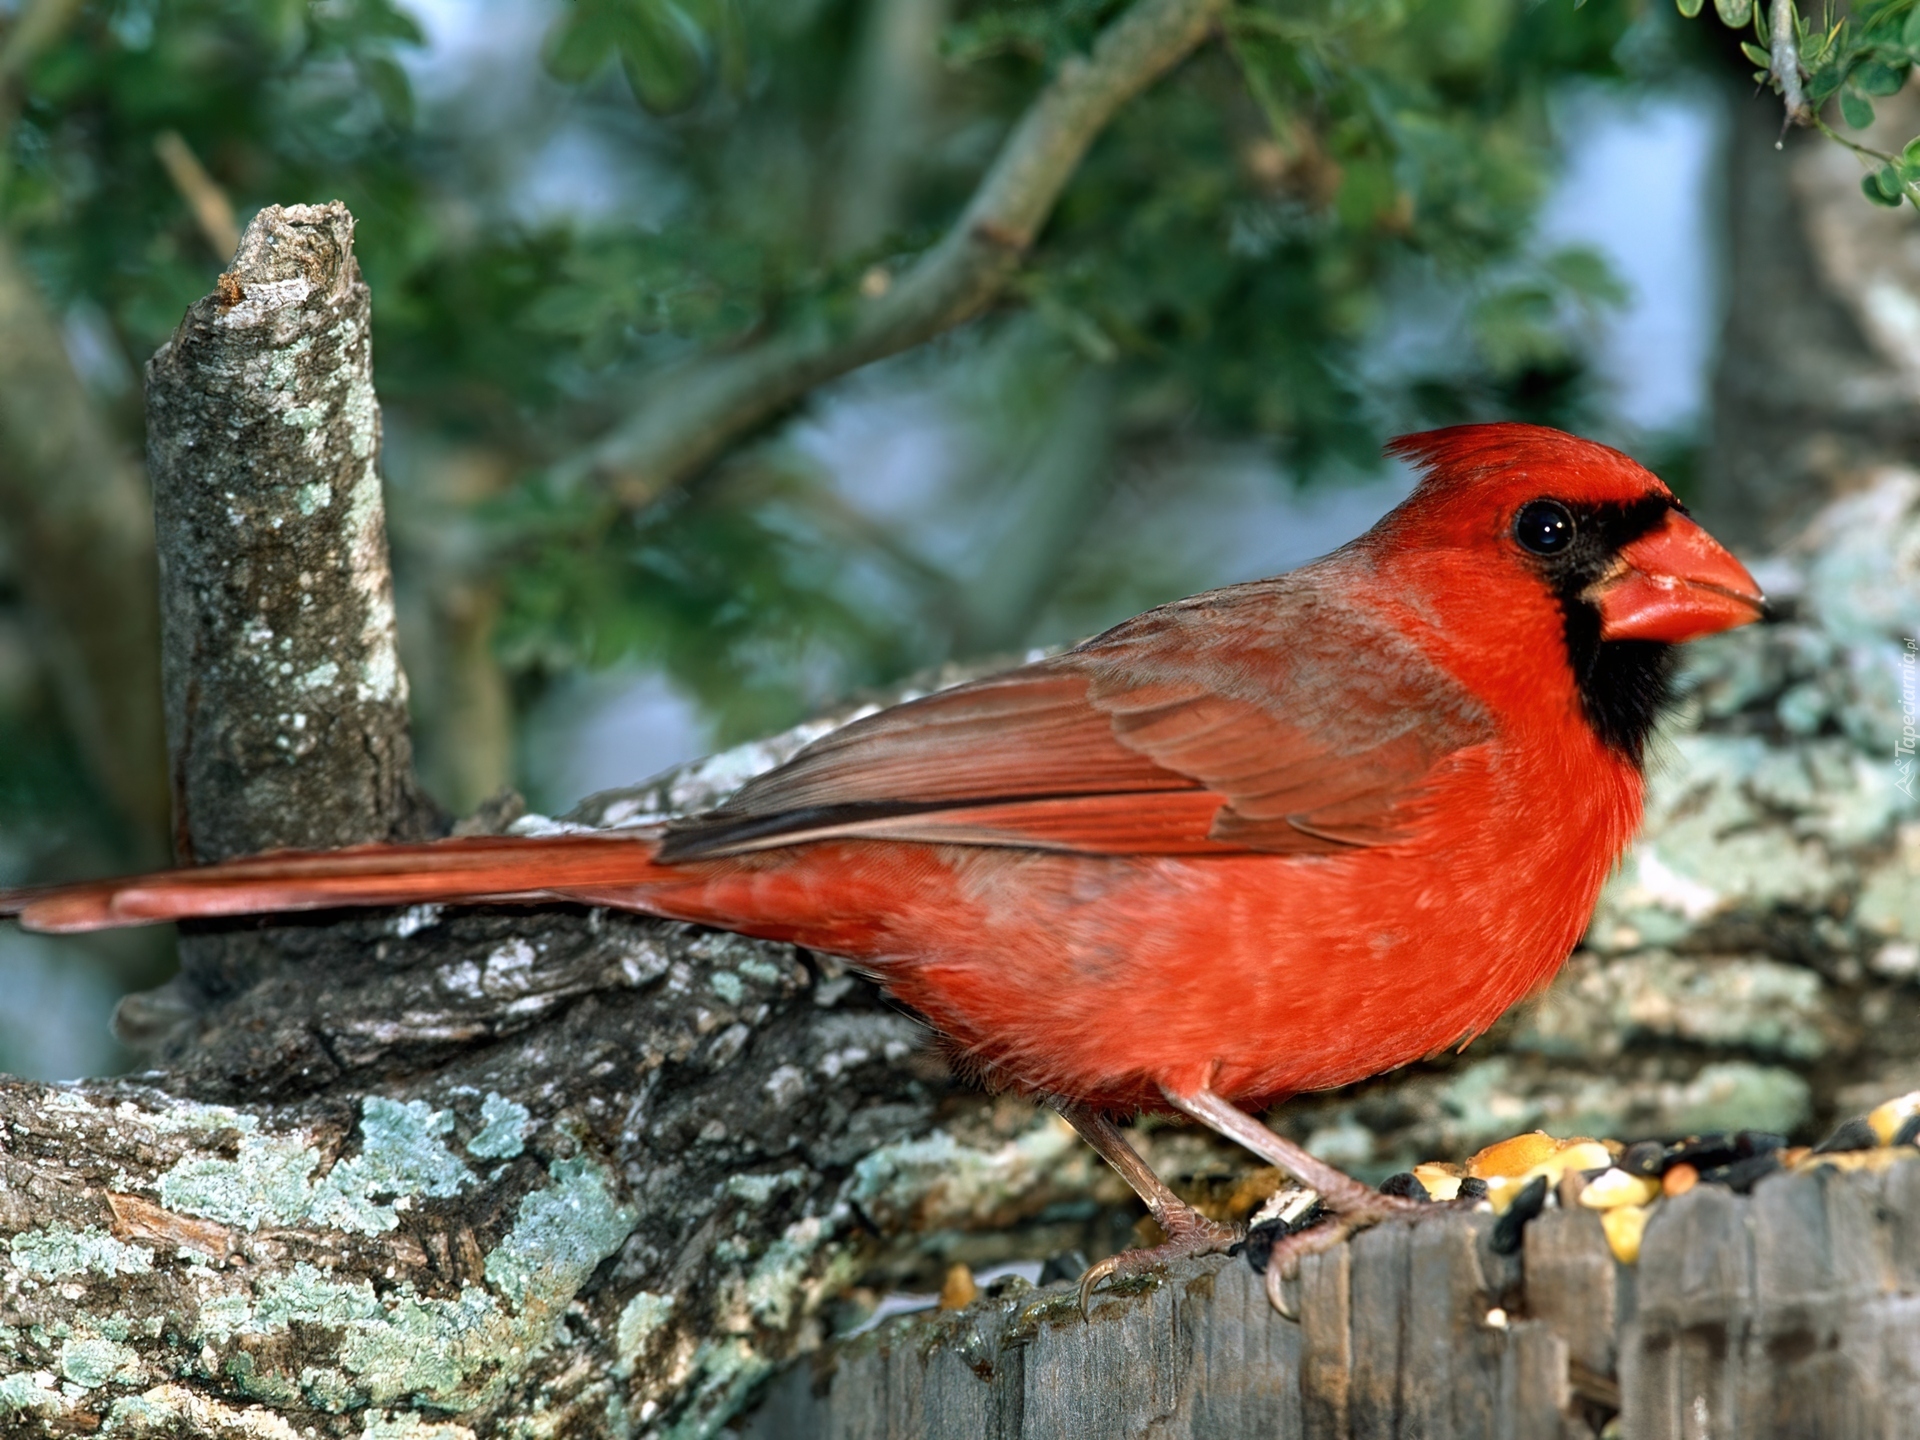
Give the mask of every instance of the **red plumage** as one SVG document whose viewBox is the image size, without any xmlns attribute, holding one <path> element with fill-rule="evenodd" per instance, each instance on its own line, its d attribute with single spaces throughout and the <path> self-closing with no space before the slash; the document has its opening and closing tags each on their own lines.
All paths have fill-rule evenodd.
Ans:
<svg viewBox="0 0 1920 1440">
<path fill-rule="evenodd" d="M 651 836 L 471 840 L 253 860 L 11 898 L 27 925 L 69 929 L 181 916 L 460 898 L 568 898 L 700 922 L 851 957 L 999 1077 L 1095 1109 L 1148 1107 L 1208 1094 L 1247 1104 L 1360 1079 L 1470 1038 L 1552 974 L 1580 937 L 1603 881 L 1639 825 L 1642 795 L 1639 748 L 1663 687 L 1666 645 L 1756 617 L 1762 602 L 1750 577 L 1687 519 L 1659 480 L 1616 451 L 1534 426 L 1490 425 L 1439 431 L 1395 444 L 1427 472 L 1411 497 L 1360 539 L 1304 569 L 1151 610 L 1062 655 L 885 711 L 831 734 L 712 813 Z"/>
</svg>

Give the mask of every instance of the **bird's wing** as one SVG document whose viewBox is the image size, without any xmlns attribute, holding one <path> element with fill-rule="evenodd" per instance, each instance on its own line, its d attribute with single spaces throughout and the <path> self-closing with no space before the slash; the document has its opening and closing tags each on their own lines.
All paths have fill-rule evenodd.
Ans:
<svg viewBox="0 0 1920 1440">
<path fill-rule="evenodd" d="M 670 828 L 659 859 L 670 864 L 826 838 L 859 836 L 1106 853 L 1327 853 L 1404 838 L 1411 803 L 1443 757 L 1492 737 L 1491 717 L 1463 687 L 1390 628 L 1290 577 L 1220 590 L 1150 612 L 1062 655 L 893 708 L 841 728 L 749 784 L 723 807 Z"/>
</svg>

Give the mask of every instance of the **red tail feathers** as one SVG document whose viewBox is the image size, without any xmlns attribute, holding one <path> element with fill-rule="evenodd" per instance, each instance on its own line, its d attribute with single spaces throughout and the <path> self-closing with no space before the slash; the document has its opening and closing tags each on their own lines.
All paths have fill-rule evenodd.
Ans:
<svg viewBox="0 0 1920 1440">
<path fill-rule="evenodd" d="M 643 883 L 662 873 L 651 863 L 659 842 L 651 832 L 534 837 L 473 837 L 409 845 L 370 845 L 325 852 L 279 851 L 201 867 L 61 886 L 0 892 L 0 916 L 17 914 L 25 928 L 49 932 L 74 932 L 180 919 L 450 900 L 484 901 L 566 899 L 575 893 Z"/>
</svg>

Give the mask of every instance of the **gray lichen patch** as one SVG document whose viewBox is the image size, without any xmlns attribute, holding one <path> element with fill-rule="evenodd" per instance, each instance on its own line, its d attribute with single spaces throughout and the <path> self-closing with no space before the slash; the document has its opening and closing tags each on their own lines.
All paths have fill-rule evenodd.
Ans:
<svg viewBox="0 0 1920 1440">
<path fill-rule="evenodd" d="M 1860 892 L 1856 922 L 1875 936 L 1911 947 L 1920 943 L 1920 823 L 1908 823 L 1900 827 L 1893 854 L 1870 874 Z M 1920 967 L 1908 965 L 1908 973 Z"/>
<path fill-rule="evenodd" d="M 481 1128 L 469 1139 L 464 1147 L 469 1154 L 481 1159 L 510 1159 L 522 1153 L 524 1136 L 530 1123 L 530 1113 L 525 1106 L 490 1091 L 484 1098 L 481 1109 Z"/>
<path fill-rule="evenodd" d="M 616 1327 L 614 1349 L 617 1373 L 624 1376 L 631 1373 L 636 1363 L 646 1351 L 653 1336 L 661 1331 L 672 1314 L 675 1302 L 672 1296 L 642 1290 L 636 1293 L 621 1309 Z"/>
<path fill-rule="evenodd" d="M 417 1411 L 374 1412 L 367 1415 L 361 1440 L 475 1440 L 474 1431 L 465 1426 L 450 1422 L 423 1419 Z"/>
<path fill-rule="evenodd" d="M 87 1390 L 112 1383 L 139 1384 L 144 1379 L 146 1368 L 138 1351 L 127 1345 L 102 1337 L 76 1337 L 64 1342 L 59 1351 L 60 1375 Z"/>
<path fill-rule="evenodd" d="M 1637 1040 L 1675 1041 L 1711 1047 L 1739 1048 L 1800 1061 L 1814 1061 L 1826 1054 L 1837 1039 L 1822 976 L 1810 969 L 1755 956 L 1679 956 L 1656 949 L 1621 957 L 1578 955 L 1544 998 L 1517 1027 L 1514 1047 L 1595 1061 L 1618 1054 Z"/>
<path fill-rule="evenodd" d="M 522 1311 L 553 1303 L 555 1296 L 570 1297 L 601 1260 L 620 1246 L 637 1220 L 636 1210 L 615 1200 L 608 1173 L 584 1159 L 557 1161 L 550 1169 L 551 1187 L 531 1193 L 523 1200 L 514 1226 L 486 1261 L 487 1280 Z"/>
<path fill-rule="evenodd" d="M 143 1246 L 125 1243 L 101 1228 L 78 1229 L 57 1223 L 16 1234 L 8 1244 L 13 1265 L 25 1273 L 46 1280 L 92 1273 L 103 1278 L 146 1273 L 152 1269 L 153 1251 Z"/>
<path fill-rule="evenodd" d="M 473 1180 L 472 1172 L 438 1138 L 452 1129 L 452 1116 L 419 1100 L 403 1103 L 371 1095 L 361 1102 L 360 1153 L 335 1164 L 321 1179 L 313 1177 L 322 1160 L 318 1148 L 302 1135 L 265 1133 L 252 1116 L 226 1111 L 237 1134 L 237 1152 L 232 1159 L 186 1156 L 158 1178 L 159 1198 L 166 1209 L 248 1229 L 313 1226 L 369 1235 L 392 1230 L 399 1222 L 398 1203 L 407 1197 L 448 1197 Z"/>
<path fill-rule="evenodd" d="M 550 1341 L 556 1320 L 594 1269 L 619 1247 L 633 1225 L 634 1212 L 614 1201 L 606 1172 L 584 1160 L 558 1162 L 551 1170 L 551 1185 L 525 1196 L 513 1227 L 485 1260 L 485 1285 L 468 1283 L 452 1298 L 426 1296 L 406 1282 L 379 1292 L 368 1278 L 336 1279 L 305 1263 L 254 1283 L 249 1309 L 203 1331 L 206 1342 L 238 1347 L 237 1354 L 269 1353 L 294 1335 L 320 1329 L 338 1335 L 335 1364 L 351 1381 L 353 1404 L 386 1406 L 411 1401 L 460 1412 L 493 1402 Z M 312 1380 L 255 1362 L 230 1372 L 243 1392 L 283 1403 L 289 1389 L 304 1390 L 315 1400 L 340 1398 L 315 1395 Z"/>
<path fill-rule="evenodd" d="M 305 1440 L 287 1419 L 262 1407 L 246 1405 L 234 1406 L 174 1382 L 116 1400 L 100 1433 L 129 1440 L 173 1440 L 179 1436 L 206 1437 L 210 1440 Z"/>
<path fill-rule="evenodd" d="M 11 1373 L 0 1377 L 0 1416 L 11 1416 L 17 1419 L 28 1415 L 51 1416 L 62 1414 L 70 1408 L 70 1400 L 56 1388 L 54 1375 L 47 1371 Z"/>
<path fill-rule="evenodd" d="M 1050 1114 L 1039 1117 L 1024 1133 L 990 1150 L 962 1143 L 945 1131 L 878 1147 L 858 1162 L 849 1181 L 848 1198 L 877 1224 L 889 1228 L 934 1228 L 978 1223 L 1002 1210 L 1010 1198 L 1028 1194 L 1081 1159 L 1085 1153 L 1070 1125 Z"/>
</svg>

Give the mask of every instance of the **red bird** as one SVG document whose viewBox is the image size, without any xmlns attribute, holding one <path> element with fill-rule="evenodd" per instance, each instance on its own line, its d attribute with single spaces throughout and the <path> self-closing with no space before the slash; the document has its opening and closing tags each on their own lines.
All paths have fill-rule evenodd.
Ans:
<svg viewBox="0 0 1920 1440">
<path fill-rule="evenodd" d="M 1662 481 L 1619 452 L 1547 428 L 1496 423 L 1405 437 L 1391 447 L 1425 470 L 1413 494 L 1365 535 L 1304 569 L 1158 607 L 1058 656 L 891 708 L 828 735 L 711 812 L 647 832 L 546 838 L 485 838 L 252 858 L 190 870 L 0 896 L 31 929 L 76 930 L 186 917 L 444 900 L 569 900 L 697 922 L 846 956 L 954 1041 L 993 1080 L 1043 1095 L 1127 1178 L 1167 1233 L 1167 1244 L 1096 1266 L 1085 1281 L 1220 1247 L 1233 1236 L 1170 1194 L 1107 1116 L 1169 1106 L 1228 1136 L 1318 1191 L 1347 1229 L 1405 1207 L 1324 1165 L 1247 1114 L 1293 1094 L 1348 1084 L 1468 1040 L 1552 976 L 1580 937 L 1601 887 L 1641 820 L 1643 747 L 1668 692 L 1675 644 L 1757 619 L 1765 602 L 1750 574 L 1690 519 Z"/>
</svg>

